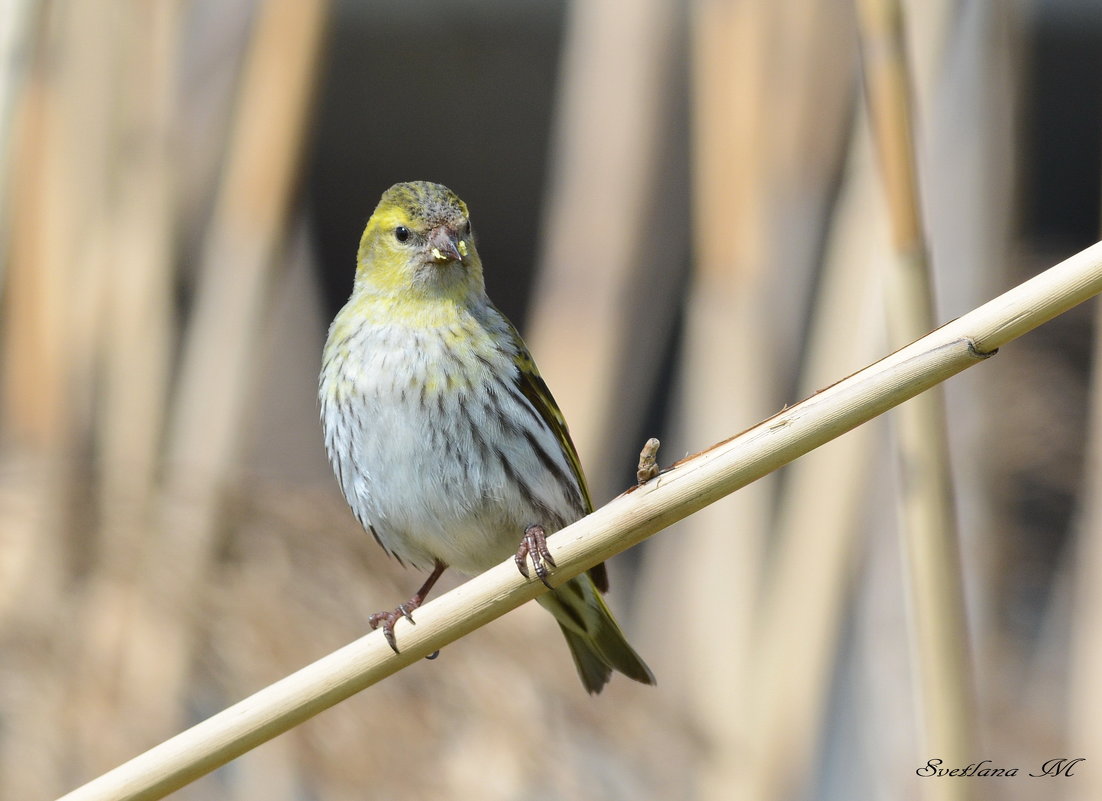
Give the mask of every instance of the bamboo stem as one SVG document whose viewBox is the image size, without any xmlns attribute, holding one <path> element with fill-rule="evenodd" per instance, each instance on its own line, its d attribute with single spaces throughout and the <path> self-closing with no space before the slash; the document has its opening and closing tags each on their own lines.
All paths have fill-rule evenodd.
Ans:
<svg viewBox="0 0 1102 801">
<path fill-rule="evenodd" d="M 1069 678 L 1070 689 L 1067 694 L 1068 742 L 1070 749 L 1083 754 L 1095 753 L 1102 744 L 1102 725 L 1097 714 L 1102 705 L 1102 684 L 1097 680 L 1102 673 L 1102 306 L 1097 306 L 1095 313 L 1089 411 L 1084 468 L 1075 533 L 1073 584 Z M 1102 796 L 1102 777 L 1094 770 L 1081 777 L 1067 797 L 1073 801 L 1086 801 Z"/>
<path fill-rule="evenodd" d="M 783 336 L 773 288 L 778 274 L 769 270 L 771 190 L 776 178 L 776 151 L 767 135 L 776 117 L 777 96 L 770 92 L 775 13 L 767 4 L 698 0 L 690 5 L 691 188 L 693 264 L 684 309 L 684 347 L 677 374 L 676 441 L 704 443 L 729 430 L 733 421 L 750 422 L 776 407 L 787 365 L 772 346 Z M 776 482 L 770 478 L 686 521 L 677 540 L 665 539 L 658 549 L 647 550 L 646 599 L 657 611 L 644 615 L 665 649 L 656 669 L 675 668 L 674 683 L 684 689 L 684 704 L 705 743 L 695 772 L 699 801 L 728 800 L 741 775 L 738 755 L 752 735 L 746 691 L 762 554 L 772 522 Z M 694 597 L 696 611 L 687 617 L 682 609 L 684 597 Z"/>
<path fill-rule="evenodd" d="M 194 312 L 184 338 L 177 390 L 168 417 L 163 503 L 157 513 L 162 533 L 148 552 L 144 592 L 158 603 L 142 605 L 136 614 L 139 634 L 129 639 L 133 646 L 125 662 L 124 679 L 134 705 L 143 709 L 147 726 L 167 725 L 179 691 L 184 686 L 191 646 L 191 628 L 177 625 L 179 610 L 192 606 L 195 589 L 209 568 L 225 483 L 232 473 L 245 423 L 256 341 L 268 300 L 268 287 L 276 267 L 296 178 L 329 4 L 271 0 L 261 4 L 242 77 L 241 98 L 226 157 L 227 165 L 200 260 Z M 158 685 L 149 685 L 147 677 L 160 673 Z"/>
<path fill-rule="evenodd" d="M 20 49 L 26 45 L 35 5 L 33 0 L 13 0 L 0 3 L 0 66 L 0 114 L 0 297 L 4 291 L 4 280 L 8 257 L 10 185 L 14 166 L 11 158 L 13 125 L 18 96 L 24 91 L 28 69 L 20 65 Z"/>
<path fill-rule="evenodd" d="M 614 472 L 601 447 L 610 427 L 635 425 L 644 412 L 642 399 L 626 397 L 618 372 L 627 351 L 625 340 L 639 346 L 638 309 L 623 302 L 632 287 L 641 281 L 647 264 L 647 231 L 654 212 L 649 201 L 660 189 L 659 181 L 665 104 L 676 29 L 676 6 L 659 0 L 585 0 L 570 4 L 558 96 L 551 176 L 534 300 L 525 336 L 571 425 L 572 436 L 589 474 L 594 498 L 606 497 L 605 477 Z"/>
<path fill-rule="evenodd" d="M 864 534 L 861 521 L 867 513 L 873 458 L 885 429 L 880 424 L 864 426 L 804 457 L 786 469 L 775 528 L 770 537 L 771 553 L 754 622 L 750 735 L 744 748 L 753 752 L 746 769 L 738 770 L 740 791 L 730 798 L 764 801 L 794 798 L 806 794 L 825 732 L 823 721 L 830 706 L 831 683 Z M 883 345 L 879 268 L 888 244 L 886 214 L 876 195 L 871 154 L 866 132 L 856 128 L 851 136 L 847 174 L 831 220 L 832 228 L 808 336 L 809 348 L 800 383 L 801 392 L 811 392 L 825 382 L 872 360 Z"/>
<path fill-rule="evenodd" d="M 1068 746 L 1076 755 L 1095 753 L 1102 744 L 1102 727 L 1096 711 L 1102 707 L 1102 684 L 1098 680 L 1102 672 L 1102 307 L 1096 312 L 1090 412 L 1088 431 L 1085 474 L 1081 491 L 1082 498 L 1076 530 L 1073 606 L 1069 701 L 1068 706 L 1069 723 Z M 1102 793 L 1102 777 L 1095 771 L 1088 771 L 1078 778 L 1068 797 L 1077 801 L 1099 798 Z"/>
<path fill-rule="evenodd" d="M 968 759 L 974 746 L 974 679 L 968 642 L 959 541 L 952 484 L 944 399 L 937 389 L 903 408 L 893 416 L 897 437 L 901 487 L 900 508 L 915 623 L 913 656 L 917 659 L 925 737 L 925 753 L 937 753 L 954 764 Z M 890 342 L 895 346 L 911 340 L 934 325 L 934 296 L 919 198 L 919 182 L 913 138 L 912 97 L 904 40 L 902 9 L 898 0 L 857 0 L 857 12 L 869 112 L 889 213 L 895 254 L 888 266 L 884 284 Z M 967 783 L 942 783 L 925 785 L 928 798 L 959 799 L 970 797 Z"/>
<path fill-rule="evenodd" d="M 637 490 L 626 493 L 550 538 L 550 547 L 558 567 L 551 580 L 561 583 L 790 461 L 986 358 L 1001 346 L 1102 290 L 1102 241 L 876 363 L 786 409 L 745 432 L 686 459 Z M 543 590 L 541 583 L 522 579 L 511 559 L 418 609 L 416 627 L 399 620 L 396 634 L 404 652 L 393 655 L 380 632 L 374 632 L 329 655 L 64 796 L 64 801 L 134 801 L 161 797 L 531 599 Z"/>
</svg>

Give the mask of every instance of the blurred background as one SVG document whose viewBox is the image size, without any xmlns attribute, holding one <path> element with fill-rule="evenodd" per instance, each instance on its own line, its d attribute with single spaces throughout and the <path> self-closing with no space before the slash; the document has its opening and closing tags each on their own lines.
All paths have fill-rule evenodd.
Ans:
<svg viewBox="0 0 1102 801">
<path fill-rule="evenodd" d="M 961 314 L 1098 239 L 1102 166 L 1102 12 L 1093 0 L 904 1 L 905 61 L 919 204 L 908 211 L 926 242 L 905 239 L 885 188 L 884 107 L 871 79 L 892 60 L 871 0 L 331 0 L 0 0 L 0 800 L 53 798 L 366 632 L 368 614 L 408 597 L 424 578 L 387 559 L 348 513 L 324 457 L 314 390 L 327 323 L 350 292 L 358 235 L 382 191 L 399 179 L 445 182 L 470 205 L 491 295 L 523 332 L 569 421 L 598 504 L 632 484 L 640 445 L 658 435 L 664 465 L 738 432 L 899 346 L 886 276 L 908 247 L 929 255 L 935 297 L 931 327 Z M 553 621 L 530 604 L 177 793 L 180 799 L 331 801 L 350 799 L 1100 799 L 1102 791 L 1102 391 L 1093 388 L 1095 311 L 1091 303 L 1050 323 L 944 388 L 952 469 L 940 472 L 950 513 L 936 540 L 951 545 L 922 577 L 907 527 L 895 414 L 876 420 L 613 560 L 611 606 L 659 678 L 655 689 L 617 678 L 600 697 L 586 698 Z M 915 775 L 930 760 L 1020 769 L 1016 778 L 937 779 Z M 1028 779 L 1047 759 L 1086 757 L 1071 777 Z M 923 635 L 931 604 L 947 628 Z"/>
</svg>

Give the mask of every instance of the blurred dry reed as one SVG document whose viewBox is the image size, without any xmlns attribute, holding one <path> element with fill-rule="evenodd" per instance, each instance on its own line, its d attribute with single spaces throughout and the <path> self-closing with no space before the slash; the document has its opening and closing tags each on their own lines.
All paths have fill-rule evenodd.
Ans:
<svg viewBox="0 0 1102 801">
<path fill-rule="evenodd" d="M 1097 320 L 1094 347 L 1094 381 L 1091 392 L 1090 424 L 1084 485 L 1084 497 L 1076 527 L 1080 540 L 1074 552 L 1074 592 L 1071 603 L 1074 614 L 1071 645 L 1069 705 L 1071 736 L 1079 745 L 1082 753 L 1095 753 L 1097 748 L 1102 746 L 1102 727 L 1096 713 L 1102 703 L 1098 678 L 1102 673 L 1102 618 L 1102 503 L 1102 411 L 1099 407 L 1102 389 L 1102 325 Z M 1092 771 L 1081 778 L 1070 797 L 1082 801 L 1095 797 L 1102 791 L 1102 779 Z"/>
<path fill-rule="evenodd" d="M 938 387 L 900 408 L 892 417 L 898 454 L 900 524 L 905 538 L 914 635 L 912 648 L 920 684 L 924 750 L 955 764 L 968 764 L 969 756 L 978 750 L 974 719 L 974 674 L 968 637 L 952 472 L 949 457 L 946 415 L 942 392 Z M 933 280 L 921 209 L 916 147 L 912 68 L 908 62 L 903 8 L 899 0 L 857 0 L 857 17 L 867 104 L 890 221 L 893 251 L 883 282 L 888 340 L 898 348 L 936 327 Z M 936 783 L 925 786 L 924 798 L 949 800 L 975 797 L 967 783 Z"/>
<path fill-rule="evenodd" d="M 307 402 L 282 416 L 315 451 L 266 449 L 278 387 L 311 383 L 325 319 L 312 297 L 310 231 L 297 193 L 328 14 L 364 26 L 364 4 L 252 0 L 0 1 L 0 718 L 0 799 L 51 798 L 361 633 L 367 613 L 408 593 L 411 575 L 386 562 L 348 516 L 322 464 L 314 411 Z M 657 692 L 615 683 L 596 701 L 580 697 L 565 653 L 532 659 L 552 632 L 525 608 L 179 793 L 180 798 L 632 798 L 910 798 L 962 789 L 915 777 L 940 742 L 962 760 L 1024 766 L 1056 754 L 1097 758 L 1098 619 L 1097 420 L 1091 423 L 1089 479 L 1080 481 L 1075 444 L 1083 438 L 1071 334 L 1049 345 L 1024 343 L 946 389 L 952 477 L 938 467 L 931 479 L 956 494 L 965 604 L 953 589 L 941 614 L 970 625 L 978 689 L 975 719 L 922 735 L 934 703 L 964 698 L 969 680 L 960 651 L 944 652 L 942 690 L 922 683 L 931 648 L 906 640 L 921 581 L 906 575 L 895 515 L 901 491 L 884 426 L 866 426 L 655 539 L 633 563 L 613 564 L 615 608 L 660 676 Z M 1030 63 L 1024 48 L 1038 5 L 904 1 L 915 159 L 876 156 L 864 115 L 884 113 L 875 91 L 862 107 L 856 1 L 695 0 L 687 4 L 602 0 L 553 4 L 565 22 L 529 341 L 572 426 L 599 503 L 624 488 L 643 439 L 661 436 L 663 464 L 731 434 L 862 365 L 892 342 L 965 312 L 1052 255 L 1031 244 L 1020 217 L 1025 157 L 1019 123 Z M 391 72 L 325 77 L 401 85 L 409 103 L 445 110 L 431 132 L 453 150 L 455 124 L 481 129 L 464 96 L 440 97 L 409 65 L 475 63 L 511 25 L 527 25 L 523 4 L 435 2 L 369 9 L 396 39 Z M 887 331 L 884 274 L 896 258 L 902 208 L 923 235 L 937 295 L 918 302 L 923 318 Z M 1080 505 L 1074 562 L 1049 576 L 1020 543 L 1039 530 L 1059 549 L 1059 522 L 1029 520 L 1031 468 Z M 913 187 L 891 205 L 881 189 L 890 164 L 909 164 Z M 1043 797 L 1095 798 L 1098 784 L 1087 770 Z M 313 479 L 256 478 L 273 452 Z M 495 163 L 484 192 L 508 197 L 515 177 Z M 1036 783 L 999 784 L 1001 799 L 1037 799 Z M 375 195 L 377 175 L 351 174 L 349 196 Z M 361 146 L 391 153 L 386 119 Z M 448 48 L 426 48 L 419 31 L 444 25 Z M 930 573 L 954 575 L 951 547 L 930 559 Z M 326 113 L 377 117 L 377 108 L 349 105 Z M 1044 620 L 1043 633 L 1027 635 L 1021 618 Z M 469 92 L 499 92 L 492 74 Z M 502 98 L 503 115 L 530 97 Z"/>
</svg>

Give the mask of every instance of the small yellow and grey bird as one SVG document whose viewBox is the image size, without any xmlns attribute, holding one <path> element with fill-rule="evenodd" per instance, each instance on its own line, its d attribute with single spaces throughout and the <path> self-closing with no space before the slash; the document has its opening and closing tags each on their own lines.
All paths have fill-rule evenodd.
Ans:
<svg viewBox="0 0 1102 801">
<path fill-rule="evenodd" d="M 528 557 L 547 586 L 548 566 L 555 567 L 544 537 L 591 512 L 592 506 L 579 460 L 562 415 L 517 331 L 488 298 L 466 205 L 449 188 L 430 182 L 397 183 L 383 194 L 360 239 L 353 293 L 332 323 L 324 352 L 319 394 L 326 448 L 343 492 L 357 518 L 387 552 L 400 561 L 431 573 L 422 588 L 405 604 L 370 617 L 371 628 L 382 627 L 389 643 L 397 651 L 393 625 L 420 605 L 441 573 L 449 566 L 469 575 L 481 572 L 512 556 L 526 577 Z M 556 617 L 587 691 L 598 693 L 615 670 L 643 683 L 654 684 L 654 675 L 628 643 L 601 596 L 609 588 L 603 563 L 537 598 Z"/>
</svg>

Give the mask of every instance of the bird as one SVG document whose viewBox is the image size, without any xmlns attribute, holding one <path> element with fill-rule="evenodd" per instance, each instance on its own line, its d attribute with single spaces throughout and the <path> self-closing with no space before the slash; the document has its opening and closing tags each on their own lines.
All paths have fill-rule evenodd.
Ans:
<svg viewBox="0 0 1102 801">
<path fill-rule="evenodd" d="M 441 574 L 449 567 L 472 576 L 512 557 L 521 573 L 531 580 L 529 558 L 537 578 L 550 588 L 536 600 L 556 618 L 586 691 L 598 694 L 616 671 L 643 684 L 655 684 L 654 674 L 628 642 L 602 596 L 609 588 L 604 563 L 553 587 L 548 579 L 555 564 L 546 542 L 549 535 L 593 511 L 584 474 L 564 418 L 518 331 L 488 298 L 467 205 L 445 185 L 424 181 L 398 182 L 383 193 L 362 234 L 351 295 L 329 326 L 319 381 L 320 414 L 326 450 L 344 496 L 356 518 L 392 558 L 430 575 L 406 603 L 369 617 L 370 628 L 381 628 L 393 651 L 399 651 L 393 627 L 400 618 L 412 618 Z"/>
</svg>

